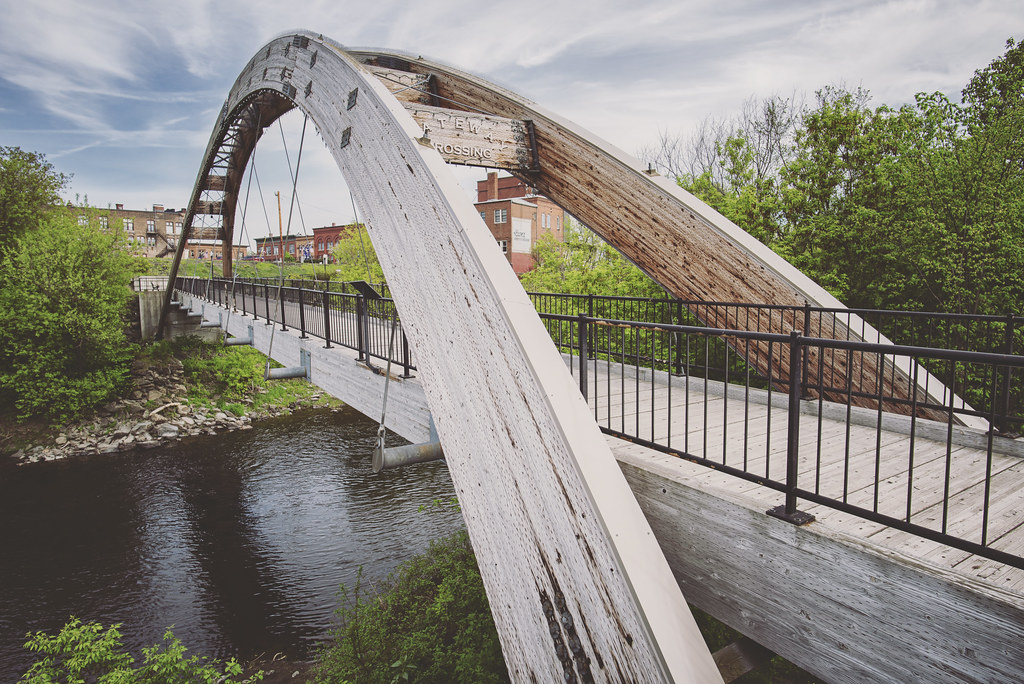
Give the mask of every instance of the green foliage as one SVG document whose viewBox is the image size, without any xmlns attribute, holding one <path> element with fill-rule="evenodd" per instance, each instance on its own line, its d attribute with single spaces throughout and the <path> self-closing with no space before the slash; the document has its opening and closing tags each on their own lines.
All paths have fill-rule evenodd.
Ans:
<svg viewBox="0 0 1024 684">
<path fill-rule="evenodd" d="M 239 400 L 256 389 L 265 385 L 264 376 L 266 357 L 252 347 L 242 346 L 225 347 L 193 341 L 186 344 L 191 347 L 182 362 L 185 374 L 191 381 L 191 389 L 194 399 L 203 399 L 205 394 L 211 391 L 227 400 Z"/>
<path fill-rule="evenodd" d="M 243 684 L 263 679 L 262 671 L 246 679 L 236 679 L 243 674 L 243 668 L 232 658 L 221 669 L 218 661 L 196 656 L 186 657 L 187 650 L 169 629 L 164 633 L 164 644 L 143 648 L 143 663 L 135 668 L 135 660 L 125 649 L 121 641 L 120 624 L 104 629 L 100 623 L 83 623 L 73 616 L 58 634 L 52 636 L 42 632 L 27 635 L 28 640 L 24 647 L 42 656 L 20 679 L 21 684 L 47 684 L 96 682 L 100 684 Z"/>
<path fill-rule="evenodd" d="M 738 128 L 719 131 L 715 140 L 697 147 L 699 173 L 677 173 L 679 183 L 768 245 L 851 307 L 909 309 L 957 313 L 1020 313 L 1024 293 L 1024 135 L 1024 46 L 1009 40 L 1005 54 L 977 72 L 963 91 L 963 104 L 956 104 L 940 93 L 919 94 L 915 103 L 897 109 L 869 106 L 868 91 L 826 87 L 795 120 L 792 136 L 765 136 L 764 131 L 786 131 L 787 116 L 777 103 Z"/>
<path fill-rule="evenodd" d="M 467 533 L 463 531 L 448 538 L 433 542 L 428 552 L 405 563 L 392 574 L 385 589 L 376 596 L 367 598 L 363 595 L 361 583 L 357 583 L 350 598 L 346 588 L 342 588 L 342 607 L 338 612 L 342 623 L 320 655 L 315 681 L 325 683 L 344 681 L 373 682 L 502 682 L 508 678 L 486 596 Z"/>
<path fill-rule="evenodd" d="M 240 416 L 248 411 L 243 402 L 250 401 L 253 411 L 269 406 L 286 406 L 320 392 L 316 387 L 303 379 L 290 379 L 267 382 L 264 378 L 267 358 L 252 347 L 242 346 L 225 347 L 221 345 L 206 343 L 195 337 L 184 337 L 173 340 L 160 341 L 149 345 L 141 352 L 140 359 L 155 363 L 165 363 L 172 358 L 180 359 L 187 381 L 189 401 L 198 407 L 211 407 Z M 272 367 L 280 366 L 272 361 Z"/>
<path fill-rule="evenodd" d="M 36 415 L 68 420 L 115 395 L 124 386 L 133 349 L 125 337 L 125 315 L 132 295 L 129 284 L 139 265 L 126 249 L 119 231 L 106 232 L 93 225 L 82 225 L 62 211 L 43 216 L 37 226 L 16 238 L 0 259 L 0 387 L 22 418 Z"/>
<path fill-rule="evenodd" d="M 657 284 L 591 231 L 582 227 L 571 225 L 564 232 L 564 242 L 560 242 L 548 233 L 543 234 L 534 246 L 533 255 L 536 262 L 535 268 L 519 276 L 526 291 L 652 297 L 662 297 L 666 294 Z"/>
<path fill-rule="evenodd" d="M 32 152 L 26 152 L 17 147 L 0 147 L 0 251 L 11 246 L 15 239 L 40 223 L 44 215 L 50 212 L 60 202 L 59 193 L 64 188 L 70 178 L 55 171 L 51 164 L 46 161 L 44 155 Z"/>
<path fill-rule="evenodd" d="M 364 280 L 371 283 L 385 283 L 385 277 L 374 250 L 365 226 L 360 225 L 358 230 L 342 233 L 332 250 L 332 254 L 336 261 L 335 267 L 335 278 L 344 281 Z"/>
</svg>

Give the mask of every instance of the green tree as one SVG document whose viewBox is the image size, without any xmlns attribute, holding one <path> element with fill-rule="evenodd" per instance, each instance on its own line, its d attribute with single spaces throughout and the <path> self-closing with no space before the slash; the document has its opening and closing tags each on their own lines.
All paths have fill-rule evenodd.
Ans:
<svg viewBox="0 0 1024 684">
<path fill-rule="evenodd" d="M 0 251 L 10 246 L 15 238 L 39 223 L 43 215 L 54 208 L 60 201 L 59 192 L 65 188 L 69 178 L 63 174 L 56 172 L 41 154 L 24 151 L 17 147 L 0 147 Z"/>
<path fill-rule="evenodd" d="M 37 227 L 20 235 L 0 258 L 0 391 L 14 404 L 20 417 L 38 415 L 67 420 L 114 396 L 125 385 L 132 351 L 124 332 L 128 302 L 132 296 L 129 280 L 141 269 L 137 259 L 131 255 L 119 230 L 105 231 L 89 222 L 84 225 L 62 210 L 43 217 Z"/>
<path fill-rule="evenodd" d="M 564 232 L 564 241 L 559 241 L 549 234 L 542 235 L 535 245 L 533 253 L 536 263 L 534 268 L 519 277 L 526 291 L 649 297 L 665 297 L 664 290 L 618 252 L 590 230 L 581 226 L 570 224 Z"/>
<path fill-rule="evenodd" d="M 332 250 L 332 254 L 336 262 L 337 278 L 345 281 L 364 280 L 371 283 L 385 283 L 385 277 L 374 250 L 367 231 L 364 225 L 359 224 L 358 229 L 354 230 L 350 229 L 342 233 Z"/>
<path fill-rule="evenodd" d="M 55 636 L 41 632 L 30 634 L 24 647 L 42 656 L 21 678 L 21 684 L 76 684 L 88 681 L 104 684 L 244 684 L 262 679 L 262 672 L 257 673 L 251 678 L 243 680 L 235 679 L 244 673 L 242 668 L 234 659 L 230 659 L 221 670 L 219 662 L 197 656 L 185 657 L 186 649 L 168 628 L 164 635 L 164 644 L 143 648 L 143 662 L 136 668 L 135 661 L 122 644 L 118 624 L 106 629 L 98 623 L 83 623 L 73 616 Z"/>
<path fill-rule="evenodd" d="M 463 530 L 450 537 L 432 542 L 428 551 L 405 562 L 390 576 L 383 590 L 369 599 L 361 595 L 361 585 L 354 587 L 351 604 L 342 606 L 338 613 L 342 623 L 320 655 L 314 681 L 328 683 L 349 681 L 374 682 L 416 681 L 421 682 L 500 682 L 509 680 L 483 584 L 467 533 Z M 346 603 L 349 597 L 343 586 L 342 601 Z"/>
</svg>

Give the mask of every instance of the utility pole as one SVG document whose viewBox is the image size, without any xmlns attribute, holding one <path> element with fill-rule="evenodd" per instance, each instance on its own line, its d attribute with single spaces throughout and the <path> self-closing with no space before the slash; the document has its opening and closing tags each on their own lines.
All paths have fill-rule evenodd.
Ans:
<svg viewBox="0 0 1024 684">
<path fill-rule="evenodd" d="M 280 191 L 275 191 L 275 196 L 277 197 L 277 201 L 279 218 L 279 244 L 281 252 L 280 256 L 282 267 L 283 265 L 284 250 L 281 205 L 280 194 Z"/>
</svg>

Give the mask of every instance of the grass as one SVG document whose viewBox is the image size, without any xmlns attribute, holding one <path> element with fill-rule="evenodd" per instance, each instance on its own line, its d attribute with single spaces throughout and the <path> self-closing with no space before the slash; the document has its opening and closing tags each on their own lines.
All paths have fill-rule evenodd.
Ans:
<svg viewBox="0 0 1024 684">
<path fill-rule="evenodd" d="M 328 405 L 341 404 L 304 379 L 293 379 L 268 381 L 264 379 L 267 357 L 251 347 L 243 346 L 226 347 L 202 342 L 193 336 L 176 340 L 156 342 L 145 348 L 140 358 L 156 363 L 166 363 L 173 357 L 181 362 L 185 376 L 188 398 L 193 407 L 214 409 L 240 416 L 249 411 L 259 411 L 274 407 L 284 407 L 300 402 L 307 402 L 315 395 L 320 395 L 323 402 Z M 280 367 L 273 360 L 270 367 Z"/>
</svg>

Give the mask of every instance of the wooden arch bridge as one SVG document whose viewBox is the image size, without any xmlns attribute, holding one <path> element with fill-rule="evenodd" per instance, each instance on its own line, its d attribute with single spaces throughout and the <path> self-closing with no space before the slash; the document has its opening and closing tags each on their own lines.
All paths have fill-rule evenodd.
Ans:
<svg viewBox="0 0 1024 684">
<path fill-rule="evenodd" d="M 771 379 L 778 394 L 801 400 L 801 387 L 811 386 L 819 405 L 841 399 L 851 412 L 904 413 L 912 437 L 947 406 L 957 411 L 956 432 L 983 429 L 985 421 L 906 355 L 844 353 L 842 345 L 808 345 L 799 358 L 772 336 L 800 329 L 805 336 L 884 346 L 888 341 L 794 268 L 713 210 L 621 152 L 517 94 L 447 66 L 391 51 L 348 50 L 319 34 L 293 31 L 263 46 L 242 70 L 220 112 L 190 201 L 171 276 L 178 293 L 194 299 L 199 292 L 175 276 L 190 233 L 205 225 L 222 241 L 224 277 L 231 278 L 235 216 L 245 169 L 265 128 L 296 107 L 317 127 L 361 209 L 416 362 L 418 381 L 392 386 L 395 405 L 388 425 L 412 441 L 422 441 L 434 420 L 477 556 L 510 673 L 515 681 L 721 681 L 722 677 L 695 625 L 679 585 L 700 607 L 829 681 L 905 680 L 904 672 L 926 672 L 931 682 L 1023 672 L 1024 601 L 880 551 L 796 526 L 795 484 L 776 520 L 729 495 L 709 495 L 692 477 L 669 473 L 664 464 L 618 452 L 601 431 L 593 408 L 603 380 L 586 372 L 585 350 L 574 373 L 478 214 L 445 164 L 466 164 L 506 169 L 575 215 L 682 302 L 739 301 L 775 306 L 775 315 L 754 318 L 739 308 L 716 309 L 714 324 L 731 352 Z M 300 335 L 282 330 L 273 355 L 302 356 L 309 378 L 376 419 L 382 379 L 307 338 L 304 321 Z M 849 599 L 827 606 L 832 592 L 866 592 L 887 573 L 899 584 L 887 624 L 921 613 L 919 603 L 942 592 L 952 597 L 929 625 L 904 625 L 909 654 L 894 658 L 891 631 L 870 635 L 871 616 L 849 615 Z M 204 316 L 268 352 L 266 331 L 239 315 L 237 295 L 222 282 L 205 291 Z M 621 394 L 617 406 L 632 402 L 634 414 L 651 413 L 651 436 L 629 435 L 636 444 L 654 440 L 655 395 L 644 410 L 638 382 L 631 401 Z M 254 285 L 242 290 L 241 313 L 269 312 L 269 297 Z M 706 308 L 686 304 L 688 314 L 711 325 Z M 168 287 L 161 315 L 162 328 L 176 290 Z M 969 625 L 976 630 L 970 638 L 945 632 Z M 292 315 L 302 315 L 306 295 L 298 295 Z M 801 424 L 800 409 L 780 421 Z M 789 587 L 777 575 L 803 575 Z M 320 298 L 326 325 L 332 306 Z"/>
</svg>

